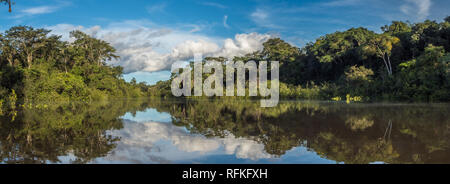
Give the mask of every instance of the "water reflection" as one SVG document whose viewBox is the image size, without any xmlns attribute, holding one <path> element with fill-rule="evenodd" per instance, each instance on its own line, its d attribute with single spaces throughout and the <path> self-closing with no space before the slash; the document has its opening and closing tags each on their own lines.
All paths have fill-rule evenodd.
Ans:
<svg viewBox="0 0 450 184">
<path fill-rule="evenodd" d="M 1 116 L 0 133 L 0 155 L 3 163 L 450 163 L 450 106 L 446 104 L 349 104 L 318 102 L 283 102 L 276 108 L 260 108 L 257 102 L 233 100 L 209 101 L 205 100 L 168 101 L 151 99 L 147 100 L 119 101 L 100 104 L 78 104 L 62 105 L 41 109 L 21 109 L 12 121 L 13 113 L 6 113 Z"/>
<path fill-rule="evenodd" d="M 71 157 L 70 161 L 73 163 L 87 163 L 96 158 L 105 156 L 116 147 L 117 142 L 120 138 L 107 135 L 105 131 L 109 130 L 122 129 L 123 127 L 121 116 L 127 112 L 133 112 L 145 110 L 148 105 L 139 103 L 120 101 L 112 103 L 97 103 L 88 105 L 77 103 L 62 105 L 41 105 L 21 107 L 18 111 L 4 112 L 0 117 L 0 158 L 2 163 L 60 163 L 65 161 L 59 157 L 64 156 Z"/>
<path fill-rule="evenodd" d="M 195 160 L 210 156 L 223 154 L 226 155 L 233 155 L 239 159 L 245 159 L 256 160 L 264 158 L 269 158 L 272 156 L 264 152 L 264 146 L 253 140 L 241 138 L 237 138 L 232 135 L 227 136 L 223 138 L 207 138 L 201 135 L 194 135 L 182 128 L 171 124 L 155 122 L 135 122 L 125 121 L 123 129 L 110 132 L 114 136 L 121 137 L 121 141 L 117 145 L 116 149 L 111 154 L 104 158 L 96 160 L 95 162 L 103 163 L 107 162 L 112 163 L 186 163 L 195 163 Z"/>
</svg>

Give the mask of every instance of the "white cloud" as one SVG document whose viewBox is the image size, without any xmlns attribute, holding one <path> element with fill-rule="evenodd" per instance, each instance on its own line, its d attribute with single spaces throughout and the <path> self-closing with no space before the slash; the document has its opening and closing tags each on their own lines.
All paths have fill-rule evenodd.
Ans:
<svg viewBox="0 0 450 184">
<path fill-rule="evenodd" d="M 148 12 L 151 13 L 164 12 L 165 8 L 166 8 L 167 4 L 163 3 L 159 4 L 155 4 L 151 6 L 148 6 L 147 9 Z"/>
<path fill-rule="evenodd" d="M 57 8 L 58 7 L 48 6 L 38 6 L 40 7 L 35 7 L 22 10 L 20 11 L 28 15 L 32 15 L 41 14 L 51 13 L 55 11 Z"/>
<path fill-rule="evenodd" d="M 47 29 L 52 31 L 51 34 L 58 35 L 62 36 L 62 39 L 68 41 L 74 41 L 69 37 L 69 33 L 72 31 L 77 30 L 81 30 L 90 35 L 96 35 L 101 28 L 100 26 L 95 26 L 88 28 L 86 28 L 83 26 L 78 25 L 78 26 L 73 25 L 69 24 L 56 24 L 58 25 L 44 27 Z"/>
<path fill-rule="evenodd" d="M 256 22 L 258 22 L 262 21 L 262 22 L 266 21 L 269 16 L 267 12 L 263 10 L 258 8 L 259 9 L 257 9 L 251 14 L 251 18 Z"/>
<path fill-rule="evenodd" d="M 123 66 L 125 73 L 140 71 L 152 72 L 170 69 L 171 65 L 177 61 L 187 61 L 193 58 L 194 53 L 200 53 L 204 56 L 221 56 L 228 57 L 241 56 L 262 49 L 262 43 L 271 37 L 270 35 L 254 33 L 246 34 L 237 34 L 234 39 L 229 38 L 225 39 L 207 36 L 187 31 L 159 27 L 148 22 L 144 21 L 127 21 L 119 23 L 115 23 L 103 28 L 96 26 L 87 28 L 82 26 L 78 26 L 67 24 L 63 24 L 47 27 L 49 29 L 53 30 L 53 34 L 63 35 L 63 38 L 70 41 L 68 33 L 73 30 L 81 30 L 87 33 L 110 43 L 117 49 L 117 54 L 122 58 L 110 62 L 111 64 Z"/>
<path fill-rule="evenodd" d="M 175 126 L 169 123 L 151 122 L 137 122 L 125 121 L 123 129 L 110 132 L 110 135 L 121 138 L 116 147 L 107 157 L 93 161 L 103 163 L 107 162 L 138 163 L 166 163 L 190 160 L 202 158 L 212 155 L 235 155 L 235 158 L 255 160 L 269 158 L 273 157 L 264 151 L 264 145 L 250 139 L 237 138 L 233 135 L 229 135 L 224 138 L 207 138 L 201 135 L 191 134 L 182 127 Z"/>
<path fill-rule="evenodd" d="M 189 33 L 193 33 L 201 31 L 203 28 L 203 26 L 194 24 L 189 24 L 185 26 L 192 28 L 189 30 Z"/>
<path fill-rule="evenodd" d="M 227 23 L 228 19 L 228 15 L 224 15 L 223 22 L 224 27 L 226 28 L 230 28 L 228 24 Z"/>
<path fill-rule="evenodd" d="M 263 45 L 262 44 L 270 38 L 273 36 L 266 34 L 251 33 L 249 34 L 237 34 L 234 39 L 229 38 L 224 41 L 224 44 L 221 50 L 216 53 L 215 52 L 215 56 L 223 56 L 225 57 L 240 56 L 257 51 L 263 49 Z"/>
<path fill-rule="evenodd" d="M 46 5 L 40 6 L 30 7 L 23 9 L 19 9 L 18 12 L 13 18 L 18 19 L 29 16 L 45 14 L 47 14 L 55 12 L 60 9 L 67 6 L 71 5 L 71 3 L 69 2 L 59 2 L 52 5 Z"/>
<path fill-rule="evenodd" d="M 226 9 L 228 7 L 226 6 L 218 3 L 210 2 L 205 2 L 200 4 L 202 4 L 202 5 L 214 7 L 222 9 Z"/>
<path fill-rule="evenodd" d="M 352 6 L 357 4 L 361 2 L 361 0 L 331 0 L 333 1 L 326 2 L 321 5 L 334 7 L 341 6 Z"/>
<path fill-rule="evenodd" d="M 275 22 L 277 21 L 275 19 L 279 17 L 279 15 L 275 16 L 271 16 L 271 15 L 273 12 L 273 10 L 269 10 L 269 8 L 258 8 L 250 14 L 250 18 L 257 26 L 266 28 L 275 29 L 283 29 L 284 27 L 279 25 L 279 22 Z"/>
<path fill-rule="evenodd" d="M 418 20 L 422 20 L 426 19 L 429 15 L 430 14 L 430 10 L 432 3 L 432 1 L 430 0 L 404 0 L 405 2 L 400 8 L 401 11 L 405 14 L 411 16 L 415 16 Z"/>
</svg>

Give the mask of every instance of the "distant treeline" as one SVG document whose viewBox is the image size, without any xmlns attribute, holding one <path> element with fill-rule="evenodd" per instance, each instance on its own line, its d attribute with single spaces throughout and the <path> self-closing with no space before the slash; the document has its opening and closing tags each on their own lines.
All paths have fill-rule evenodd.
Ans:
<svg viewBox="0 0 450 184">
<path fill-rule="evenodd" d="M 37 29 L 26 26 L 19 26 L 11 28 L 3 33 L 0 33 L 0 106 L 9 106 L 13 107 L 17 104 L 23 104 L 47 101 L 55 102 L 80 101 L 89 101 L 104 100 L 108 98 L 127 97 L 138 97 L 147 95 L 148 86 L 144 83 L 137 84 L 135 81 L 128 83 L 122 78 L 123 68 L 108 65 L 104 62 L 119 57 L 114 54 L 115 50 L 109 43 L 92 37 L 80 31 L 74 31 L 70 33 L 73 42 L 62 41 L 60 36 L 50 35 L 50 30 L 42 29 Z"/>
<path fill-rule="evenodd" d="M 450 17 L 446 17 L 443 22 L 427 21 L 413 24 L 394 20 L 391 25 L 383 26 L 381 34 L 364 28 L 352 28 L 343 32 L 337 32 L 320 37 L 315 42 L 309 43 L 304 48 L 298 48 L 278 38 L 271 39 L 264 43 L 264 48 L 260 51 L 241 57 L 234 57 L 234 61 L 280 61 L 280 94 L 282 98 L 338 100 L 349 96 L 368 101 L 382 100 L 409 101 L 450 101 L 450 69 L 449 65 L 450 57 Z M 152 96 L 171 97 L 170 80 L 159 83 L 151 88 Z M 209 60 L 226 62 L 227 58 L 219 57 L 205 58 L 205 62 Z"/>
</svg>

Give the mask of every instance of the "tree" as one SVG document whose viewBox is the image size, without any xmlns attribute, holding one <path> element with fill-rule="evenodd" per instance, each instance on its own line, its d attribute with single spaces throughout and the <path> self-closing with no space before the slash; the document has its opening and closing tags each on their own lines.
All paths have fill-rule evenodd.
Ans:
<svg viewBox="0 0 450 184">
<path fill-rule="evenodd" d="M 137 83 L 136 79 L 133 77 L 130 82 L 132 85 L 136 85 Z"/>
<path fill-rule="evenodd" d="M 275 39 L 270 39 L 264 43 L 263 44 L 264 47 L 262 53 L 263 58 L 272 61 L 279 61 L 280 63 L 284 63 L 291 62 L 295 61 L 298 56 L 299 56 L 300 52 L 299 48 L 292 46 L 279 38 L 273 38 Z"/>
<path fill-rule="evenodd" d="M 205 59 L 203 60 L 208 61 L 215 61 L 223 63 L 225 63 L 228 59 L 224 57 L 205 57 Z"/>
<path fill-rule="evenodd" d="M 16 49 L 12 47 L 12 46 L 9 40 L 5 38 L 0 35 L 0 49 L 2 58 L 7 60 L 10 66 L 14 66 L 13 65 L 14 58 L 17 53 Z"/>
<path fill-rule="evenodd" d="M 85 33 L 82 32 L 77 30 L 70 33 L 71 37 L 76 39 L 73 43 L 74 46 L 77 47 L 84 49 L 87 58 L 89 62 L 96 63 L 100 66 L 107 60 L 115 59 L 119 58 L 118 56 L 114 54 L 117 51 L 110 44 L 102 40 L 97 39 L 90 36 Z"/>
<path fill-rule="evenodd" d="M 64 66 L 65 73 L 69 72 L 68 71 L 67 67 L 69 60 L 71 56 L 70 52 L 71 48 L 67 42 L 63 42 L 62 41 L 61 46 L 59 50 L 59 54 L 60 52 L 62 62 Z"/>
<path fill-rule="evenodd" d="M 368 94 L 368 89 L 371 84 L 374 73 L 371 69 L 368 69 L 363 66 L 351 66 L 351 67 L 347 69 L 344 75 L 345 77 L 345 81 L 348 85 L 348 91 L 346 92 L 356 92 L 358 95 L 366 93 L 364 94 Z"/>
<path fill-rule="evenodd" d="M 450 22 L 450 16 L 448 16 L 443 20 L 446 22 Z"/>
<path fill-rule="evenodd" d="M 93 51 L 96 51 L 95 56 L 99 66 L 108 60 L 115 59 L 119 58 L 119 56 L 115 55 L 116 49 L 106 42 L 105 41 L 96 39 L 95 50 Z"/>
<path fill-rule="evenodd" d="M 18 27 L 13 27 L 6 32 L 6 39 L 11 43 L 12 47 L 20 51 L 24 57 L 27 63 L 28 68 L 31 68 L 33 60 L 35 56 L 36 51 L 46 46 L 47 38 L 47 34 L 51 31 L 44 29 L 35 29 L 31 27 L 27 26 L 16 26 Z"/>
<path fill-rule="evenodd" d="M 445 28 L 446 22 L 440 24 L 435 21 L 430 21 L 428 20 L 420 23 L 416 23 L 412 28 L 411 34 L 411 42 L 413 43 L 415 51 L 419 54 L 421 52 L 423 52 L 426 47 L 430 44 L 437 46 L 445 46 L 447 50 L 450 49 L 448 38 L 444 35 L 447 30 L 448 32 L 448 28 L 449 27 Z"/>
<path fill-rule="evenodd" d="M 429 45 L 422 54 L 418 58 L 399 64 L 402 68 L 401 73 L 404 96 L 407 98 L 415 98 L 434 101 L 438 101 L 450 98 L 450 94 L 448 92 L 450 89 L 450 66 L 449 55 L 442 46 L 437 46 Z"/>
<path fill-rule="evenodd" d="M 60 47 L 65 47 L 60 40 L 62 36 L 52 35 L 45 39 L 44 45 L 39 51 L 39 55 L 36 56 L 40 58 L 45 58 L 49 61 L 53 62 L 57 60 L 60 54 L 59 51 L 62 48 Z"/>
<path fill-rule="evenodd" d="M 367 81 L 371 81 L 371 76 L 375 75 L 374 74 L 374 72 L 370 69 L 368 69 L 363 66 L 358 66 L 360 67 L 355 66 L 351 66 L 345 73 L 345 80 L 348 82 L 354 82 Z"/>
<path fill-rule="evenodd" d="M 361 46 L 367 43 L 370 38 L 375 35 L 375 33 L 364 28 L 353 28 L 343 32 L 338 32 L 331 34 L 329 34 L 316 40 L 316 42 L 308 48 L 308 52 L 316 57 L 319 62 L 323 63 L 338 62 L 342 63 L 347 62 L 353 62 L 344 57 L 348 56 L 352 57 L 356 55 L 352 54 Z"/>
<path fill-rule="evenodd" d="M 313 43 L 307 44 L 304 50 L 306 55 L 304 60 L 299 63 L 305 64 L 307 78 L 316 82 L 336 82 L 344 73 L 346 68 L 355 65 L 366 65 L 371 63 L 369 57 L 363 58 L 365 57 L 361 51 L 361 47 L 367 44 L 369 39 L 377 33 L 361 27 L 359 28 L 352 28 L 346 31 L 341 32 L 337 32 L 323 36 L 318 39 Z"/>
<path fill-rule="evenodd" d="M 388 75 L 392 76 L 393 72 L 392 65 L 391 59 L 390 59 L 393 47 L 401 41 L 396 37 L 388 34 L 382 34 L 380 35 L 375 35 L 372 37 L 364 48 L 365 51 L 375 54 L 378 57 L 382 59 L 385 65 Z"/>
<path fill-rule="evenodd" d="M 12 10 L 11 6 L 12 6 L 13 3 L 12 0 L 0 0 L 0 3 L 3 3 L 8 5 L 9 7 L 9 12 L 13 11 Z"/>
<path fill-rule="evenodd" d="M 384 33 L 388 33 L 394 35 L 400 33 L 406 32 L 410 32 L 411 30 L 411 26 L 407 23 L 400 21 L 393 21 L 391 25 L 386 25 L 381 28 Z"/>
</svg>

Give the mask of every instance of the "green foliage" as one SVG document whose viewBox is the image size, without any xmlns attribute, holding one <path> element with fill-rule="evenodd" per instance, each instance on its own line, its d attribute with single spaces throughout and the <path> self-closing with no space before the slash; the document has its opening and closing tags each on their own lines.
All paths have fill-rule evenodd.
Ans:
<svg viewBox="0 0 450 184">
<path fill-rule="evenodd" d="M 337 99 L 345 99 L 349 95 L 365 101 L 386 100 L 417 101 L 439 101 L 446 102 L 450 101 L 449 84 L 450 40 L 450 24 L 447 17 L 445 21 L 440 23 L 428 20 L 423 22 L 412 24 L 406 22 L 396 21 L 381 28 L 383 32 L 379 34 L 364 28 L 352 28 L 348 30 L 325 35 L 301 49 L 296 48 L 278 38 L 270 39 L 263 44 L 264 48 L 260 51 L 241 57 L 235 57 L 232 61 L 277 61 L 281 62 L 280 71 L 280 94 L 282 98 L 307 99 L 320 99 L 324 100 Z M 150 88 L 153 95 L 166 97 L 171 96 L 170 87 L 170 81 L 160 83 Z M 211 60 L 224 62 L 226 58 L 219 58 L 210 57 L 205 60 Z"/>
<path fill-rule="evenodd" d="M 14 88 L 9 95 L 7 99 L 9 107 L 9 108 L 14 110 L 16 108 L 17 102 L 17 93 L 16 95 Z"/>
<path fill-rule="evenodd" d="M 326 85 L 322 86 L 315 85 L 314 83 L 310 84 L 306 87 L 289 85 L 284 83 L 280 83 L 280 97 L 282 98 L 289 99 L 307 99 L 311 100 L 316 99 L 325 99 L 328 97 L 321 92 L 327 89 Z"/>
<path fill-rule="evenodd" d="M 171 97 L 172 92 L 171 91 L 171 81 L 160 81 L 155 85 L 153 85 L 153 86 L 149 88 L 148 92 L 151 97 L 158 97 L 162 98 Z"/>
<path fill-rule="evenodd" d="M 345 57 L 351 52 L 355 52 L 357 48 L 366 43 L 375 33 L 364 28 L 353 28 L 349 30 L 344 32 L 338 32 L 331 34 L 329 34 L 316 40 L 316 42 L 308 47 L 308 51 L 316 57 L 316 59 L 322 63 L 335 62 L 346 62 L 347 58 Z"/>
<path fill-rule="evenodd" d="M 392 35 L 401 34 L 401 33 L 410 32 L 412 30 L 410 25 L 404 22 L 398 21 L 393 21 L 391 25 L 386 25 L 381 28 L 383 32 L 388 33 Z"/>
<path fill-rule="evenodd" d="M 294 62 L 300 54 L 300 50 L 297 48 L 289 44 L 278 38 L 274 38 L 276 39 L 270 39 L 266 42 L 263 44 L 264 48 L 261 53 L 264 59 L 265 58 L 266 58 L 271 61 L 278 61 L 282 63 L 287 62 Z"/>
<path fill-rule="evenodd" d="M 4 106 L 3 108 L 4 102 L 4 100 L 2 99 L 0 99 L 0 115 L 3 115 L 3 110 Z"/>
<path fill-rule="evenodd" d="M 401 64 L 402 70 L 400 74 L 402 80 L 401 87 L 402 90 L 399 95 L 403 98 L 410 98 L 428 101 L 447 101 L 450 97 L 449 90 L 450 92 L 449 63 L 445 56 L 445 51 L 443 47 L 437 47 L 430 44 L 425 50 L 424 54 L 416 59 Z"/>
<path fill-rule="evenodd" d="M 134 98 L 147 95 L 148 87 L 146 84 L 127 83 L 122 77 L 123 69 L 120 67 L 114 67 L 106 64 L 107 61 L 118 58 L 115 54 L 115 49 L 106 42 L 92 37 L 82 32 L 78 31 L 71 32 L 71 37 L 75 40 L 71 43 L 60 41 L 60 36 L 48 36 L 50 31 L 45 29 L 37 29 L 27 26 L 17 26 L 7 30 L 4 34 L 0 34 L 0 92 L 3 97 L 12 95 L 17 96 L 17 102 L 24 103 L 55 101 L 65 102 L 74 101 L 80 101 L 103 100 L 113 97 L 117 98 L 130 97 Z"/>
<path fill-rule="evenodd" d="M 37 80 L 27 81 L 28 88 L 25 92 L 26 99 L 33 101 L 59 101 L 80 100 L 82 101 L 87 99 L 89 95 L 87 86 L 85 84 L 81 76 L 77 76 L 69 73 L 52 73 L 48 75 L 41 75 Z M 50 100 L 49 97 L 53 97 Z"/>
<path fill-rule="evenodd" d="M 428 21 L 412 24 L 396 21 L 382 28 L 383 33 L 379 34 L 364 28 L 352 28 L 346 31 L 328 34 L 300 49 L 278 38 L 270 39 L 264 43 L 262 50 L 240 57 L 234 57 L 234 61 L 264 60 L 280 62 L 281 97 L 286 98 L 324 99 L 328 100 L 335 97 L 345 98 L 347 94 L 354 96 L 362 96 L 364 100 L 450 101 L 449 92 L 449 74 L 448 63 L 450 56 L 450 24 L 447 18 L 444 22 Z M 70 32 L 74 42 L 62 42 L 58 36 L 48 36 L 49 30 L 18 26 L 11 29 L 0 35 L 0 67 L 0 92 L 4 98 L 14 89 L 20 102 L 49 99 L 66 101 L 73 100 L 104 100 L 110 97 L 138 97 L 148 95 L 158 97 L 171 97 L 170 81 L 161 82 L 151 87 L 135 81 L 127 84 L 122 77 L 122 68 L 109 66 L 105 62 L 116 58 L 115 49 L 106 42 L 92 37 L 80 31 Z M 224 57 L 209 57 L 204 60 L 227 61 Z"/>
<path fill-rule="evenodd" d="M 360 67 L 355 66 L 351 66 L 345 73 L 345 80 L 350 83 L 355 83 L 367 81 L 371 81 L 372 80 L 371 77 L 372 75 L 373 77 L 374 73 L 371 69 L 368 69 L 363 66 L 358 66 Z"/>
</svg>

